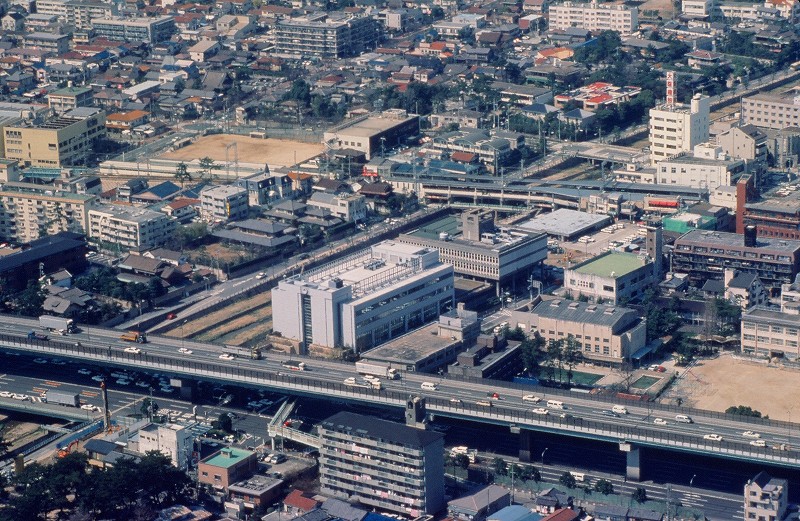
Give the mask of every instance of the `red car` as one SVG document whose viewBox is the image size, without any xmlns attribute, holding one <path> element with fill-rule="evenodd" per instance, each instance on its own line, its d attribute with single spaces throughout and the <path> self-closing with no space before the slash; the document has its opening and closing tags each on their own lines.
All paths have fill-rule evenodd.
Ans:
<svg viewBox="0 0 800 521">
<path fill-rule="evenodd" d="M 169 320 L 172 320 L 178 317 L 177 316 L 175 313 L 168 313 L 166 318 Z"/>
<path fill-rule="evenodd" d="M 658 366 L 656 369 L 657 372 L 661 372 L 662 373 L 666 371 L 666 368 L 662 366 Z"/>
</svg>

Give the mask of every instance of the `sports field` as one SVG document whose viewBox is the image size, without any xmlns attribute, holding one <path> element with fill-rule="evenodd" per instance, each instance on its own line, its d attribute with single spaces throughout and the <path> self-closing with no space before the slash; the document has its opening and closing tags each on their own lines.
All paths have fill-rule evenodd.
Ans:
<svg viewBox="0 0 800 521">
<path fill-rule="evenodd" d="M 224 162 L 226 158 L 226 147 L 228 151 L 228 160 L 232 161 L 237 158 L 240 163 L 266 164 L 272 167 L 284 167 L 303 162 L 320 154 L 324 148 L 322 144 L 288 140 L 252 138 L 248 136 L 229 134 L 217 134 L 198 138 L 194 143 L 174 151 L 163 154 L 161 158 L 188 161 L 205 157 L 210 157 L 218 162 Z M 235 142 L 236 148 L 230 147 Z"/>
</svg>

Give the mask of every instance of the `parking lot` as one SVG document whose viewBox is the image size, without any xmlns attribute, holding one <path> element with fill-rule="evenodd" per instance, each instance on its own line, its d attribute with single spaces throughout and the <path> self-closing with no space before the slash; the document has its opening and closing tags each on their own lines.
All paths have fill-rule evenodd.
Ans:
<svg viewBox="0 0 800 521">
<path fill-rule="evenodd" d="M 551 252 L 547 264 L 564 267 L 564 266 L 577 264 L 611 249 L 624 249 L 636 244 L 642 250 L 644 242 L 644 236 L 639 234 L 640 227 L 634 222 L 619 221 L 616 225 L 621 228 L 609 232 L 599 231 L 583 236 L 587 239 L 572 241 L 558 241 L 554 239 L 548 239 L 548 246 Z M 558 248 L 563 249 L 561 253 Z"/>
</svg>

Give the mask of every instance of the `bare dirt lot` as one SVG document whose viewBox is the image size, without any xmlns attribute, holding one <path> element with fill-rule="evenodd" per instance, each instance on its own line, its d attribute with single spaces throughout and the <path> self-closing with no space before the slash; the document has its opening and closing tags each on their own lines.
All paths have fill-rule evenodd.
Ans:
<svg viewBox="0 0 800 521">
<path fill-rule="evenodd" d="M 236 142 L 236 153 L 233 149 L 229 150 L 228 159 L 233 161 L 234 155 L 238 153 L 238 160 L 243 163 L 267 164 L 276 167 L 284 167 L 303 162 L 322 153 L 324 148 L 322 144 L 309 143 L 289 140 L 252 138 L 247 136 L 228 134 L 219 134 L 200 137 L 192 144 L 174 151 L 163 154 L 162 158 L 188 161 L 205 157 L 210 157 L 218 162 L 224 162 L 226 158 L 226 147 Z"/>
<path fill-rule="evenodd" d="M 793 369 L 787 369 L 775 364 L 768 364 L 748 361 L 736 358 L 727 353 L 715 359 L 702 360 L 689 369 L 675 368 L 684 374 L 665 395 L 667 399 L 682 398 L 685 405 L 702 409 L 717 411 L 723 411 L 731 406 L 741 405 L 748 406 L 774 419 L 796 421 L 800 418 L 800 407 L 795 407 L 796 398 L 793 393 L 778 391 L 796 389 L 800 384 L 800 371 Z"/>
</svg>

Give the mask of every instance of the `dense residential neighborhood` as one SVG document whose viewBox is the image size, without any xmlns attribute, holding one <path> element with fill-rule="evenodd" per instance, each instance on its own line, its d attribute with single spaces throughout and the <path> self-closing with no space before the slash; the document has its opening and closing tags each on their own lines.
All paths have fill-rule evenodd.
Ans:
<svg viewBox="0 0 800 521">
<path fill-rule="evenodd" d="M 197 0 L 0 0 L 0 456 L 0 520 L 41 520 L 554 521 L 788 520 L 800 517 L 800 435 L 793 391 L 800 377 L 800 0 L 565 1 L 533 0 Z"/>
</svg>

